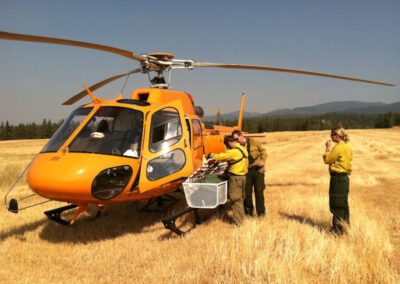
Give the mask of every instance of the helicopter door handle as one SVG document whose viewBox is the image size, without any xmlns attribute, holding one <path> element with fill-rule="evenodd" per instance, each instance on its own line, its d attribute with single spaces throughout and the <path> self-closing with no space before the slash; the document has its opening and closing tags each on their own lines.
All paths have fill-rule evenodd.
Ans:
<svg viewBox="0 0 400 284">
<path fill-rule="evenodd" d="M 187 142 L 185 138 L 184 140 L 184 145 L 186 149 L 187 147 Z"/>
</svg>

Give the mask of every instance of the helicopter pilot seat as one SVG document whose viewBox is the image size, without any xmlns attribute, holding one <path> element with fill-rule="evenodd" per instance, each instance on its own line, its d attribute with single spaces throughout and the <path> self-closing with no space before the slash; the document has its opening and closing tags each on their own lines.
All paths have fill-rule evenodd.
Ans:
<svg viewBox="0 0 400 284">
<path fill-rule="evenodd" d="M 95 134 L 99 135 L 99 138 L 101 138 L 101 144 L 99 145 L 98 152 L 101 153 L 107 153 L 109 149 L 109 142 L 111 138 L 111 134 L 108 122 L 108 121 L 104 119 L 102 120 L 101 120 L 96 130 L 92 135 Z"/>
<path fill-rule="evenodd" d="M 107 120 L 103 120 L 105 119 L 101 120 L 97 128 L 97 132 L 100 132 L 104 134 L 105 136 L 110 133 L 109 128 L 109 126 Z"/>
</svg>

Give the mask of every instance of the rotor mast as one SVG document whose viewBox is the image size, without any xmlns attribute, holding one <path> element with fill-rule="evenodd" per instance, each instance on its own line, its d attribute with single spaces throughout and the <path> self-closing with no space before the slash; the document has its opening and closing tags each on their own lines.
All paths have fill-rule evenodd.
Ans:
<svg viewBox="0 0 400 284">
<path fill-rule="evenodd" d="M 193 60 L 185 60 L 173 59 L 174 55 L 167 53 L 151 53 L 149 54 L 144 54 L 140 55 L 146 60 L 141 62 L 142 68 L 143 73 L 155 72 L 158 74 L 151 79 L 149 75 L 150 84 L 152 88 L 171 89 L 170 85 L 171 73 L 173 69 L 184 69 L 189 70 L 193 69 Z M 164 72 L 170 72 L 169 79 L 167 83 L 164 76 Z"/>
</svg>

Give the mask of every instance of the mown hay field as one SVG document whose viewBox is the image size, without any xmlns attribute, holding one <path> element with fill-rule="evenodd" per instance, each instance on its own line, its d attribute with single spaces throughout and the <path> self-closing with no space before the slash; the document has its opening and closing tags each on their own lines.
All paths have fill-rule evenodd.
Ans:
<svg viewBox="0 0 400 284">
<path fill-rule="evenodd" d="M 112 205 L 105 214 L 96 219 L 94 209 L 84 215 L 72 226 L 63 226 L 47 220 L 42 212 L 64 204 L 52 202 L 14 214 L 10 213 L 2 206 L 0 210 L 0 279 L 1 283 L 162 283 L 382 283 L 400 283 L 400 128 L 381 130 L 349 130 L 354 157 L 349 200 L 351 227 L 346 235 L 337 237 L 329 233 L 331 218 L 328 203 L 329 177 L 327 167 L 322 161 L 325 140 L 329 138 L 329 131 L 292 132 L 268 133 L 264 141 L 268 154 L 265 197 L 266 197 L 267 216 L 260 218 L 247 218 L 243 226 L 234 228 L 229 221 L 230 211 L 226 209 L 212 217 L 182 238 L 166 231 L 160 221 L 165 214 L 139 211 L 142 205 L 137 204 Z M 46 140 L 0 141 L 0 192 L 2 197 L 20 173 L 44 144 Z M 24 178 L 17 186 L 15 194 L 19 196 L 29 192 Z M 175 194 L 183 200 L 166 214 L 186 206 L 182 195 Z M 178 223 L 188 226 L 193 217 L 189 216 L 180 219 Z M 203 216 L 210 212 L 201 212 Z"/>
</svg>

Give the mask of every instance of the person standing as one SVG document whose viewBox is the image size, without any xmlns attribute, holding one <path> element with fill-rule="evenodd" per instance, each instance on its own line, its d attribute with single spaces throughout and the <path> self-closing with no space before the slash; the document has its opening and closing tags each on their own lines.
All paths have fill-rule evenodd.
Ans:
<svg viewBox="0 0 400 284">
<path fill-rule="evenodd" d="M 348 201 L 349 187 L 349 176 L 352 170 L 352 165 L 353 153 L 352 149 L 348 143 L 349 139 L 348 135 L 345 132 L 341 124 L 331 130 L 331 138 L 333 142 L 337 143 L 335 147 L 331 150 L 331 140 L 326 141 L 326 149 L 323 158 L 325 164 L 329 164 L 330 181 L 329 194 L 329 202 L 330 210 L 333 215 L 331 232 L 338 234 L 343 234 L 343 227 L 341 222 L 344 222 L 350 225 L 350 217 Z"/>
<path fill-rule="evenodd" d="M 228 186 L 229 198 L 232 204 L 233 218 L 237 225 L 241 225 L 244 220 L 244 209 L 243 204 L 245 185 L 246 178 L 246 174 L 248 170 L 248 154 L 246 149 L 234 140 L 233 136 L 226 136 L 224 139 L 224 144 L 228 150 L 225 152 L 217 154 L 211 153 L 209 157 L 218 161 L 227 161 L 229 166 L 228 170 L 229 174 Z"/>
<path fill-rule="evenodd" d="M 249 156 L 249 165 L 248 172 L 246 175 L 246 182 L 245 191 L 244 206 L 245 214 L 248 215 L 253 216 L 254 208 L 252 194 L 253 196 L 253 186 L 254 188 L 255 201 L 255 205 L 256 211 L 258 216 L 265 216 L 265 202 L 264 198 L 265 182 L 265 164 L 267 156 L 266 150 L 262 145 L 259 139 L 255 138 L 244 138 L 240 130 L 233 130 L 232 135 L 242 146 L 246 146 Z"/>
</svg>

